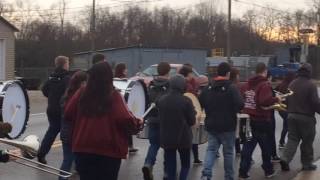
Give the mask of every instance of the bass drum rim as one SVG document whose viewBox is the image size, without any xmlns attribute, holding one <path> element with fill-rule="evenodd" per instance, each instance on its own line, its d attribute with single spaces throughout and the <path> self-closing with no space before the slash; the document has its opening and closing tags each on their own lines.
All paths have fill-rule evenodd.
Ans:
<svg viewBox="0 0 320 180">
<path fill-rule="evenodd" d="M 2 90 L 2 92 L 4 92 L 9 88 L 11 84 L 16 83 L 21 88 L 25 98 L 26 104 L 26 111 L 25 120 L 21 130 L 17 136 L 12 137 L 8 134 L 4 135 L 9 139 L 16 139 L 20 137 L 25 131 L 26 130 L 29 119 L 30 113 L 30 106 L 29 97 L 26 89 L 23 83 L 19 80 L 15 80 L 11 81 L 4 81 L 0 82 L 1 83 L 9 82 L 6 84 L 5 84 Z M 1 110 L 1 114 L 2 116 L 2 112 Z M 4 122 L 3 120 L 2 122 Z"/>
<path fill-rule="evenodd" d="M 128 105 L 129 96 L 131 91 L 127 89 L 131 89 L 137 82 L 140 83 L 144 92 L 145 101 L 145 105 L 143 109 L 145 113 L 149 105 L 149 98 L 146 84 L 145 83 L 142 79 L 122 79 L 114 78 L 113 81 L 126 82 L 127 84 L 126 88 L 124 89 L 120 89 L 116 86 L 113 84 L 114 87 L 119 90 L 124 92 L 123 95 L 123 97 L 127 105 Z"/>
</svg>

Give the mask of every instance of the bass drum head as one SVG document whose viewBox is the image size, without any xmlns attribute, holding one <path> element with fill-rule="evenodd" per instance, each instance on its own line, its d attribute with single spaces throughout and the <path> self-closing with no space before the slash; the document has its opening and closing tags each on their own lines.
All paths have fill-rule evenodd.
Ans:
<svg viewBox="0 0 320 180">
<path fill-rule="evenodd" d="M 1 95 L 2 101 L 0 105 L 1 107 L 1 119 L 3 122 L 7 122 L 11 124 L 12 125 L 12 129 L 11 133 L 8 134 L 8 138 L 12 139 L 16 139 L 17 138 L 25 131 L 28 119 L 29 119 L 29 100 L 28 95 L 25 89 L 20 81 L 11 81 L 7 82 L 3 82 L 2 86 Z"/>
<path fill-rule="evenodd" d="M 128 94 L 125 95 L 125 98 L 127 102 L 128 107 L 133 114 L 138 118 L 143 118 L 143 115 L 146 109 L 147 102 L 146 93 L 146 88 L 142 81 L 131 81 L 129 85 L 130 93 L 128 90 Z"/>
</svg>

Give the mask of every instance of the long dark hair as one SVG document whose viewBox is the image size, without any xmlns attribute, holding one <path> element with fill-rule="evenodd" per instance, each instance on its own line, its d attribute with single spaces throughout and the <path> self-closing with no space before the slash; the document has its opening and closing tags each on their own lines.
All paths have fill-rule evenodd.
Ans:
<svg viewBox="0 0 320 180">
<path fill-rule="evenodd" d="M 81 86 L 83 82 L 87 81 L 87 73 L 83 71 L 79 71 L 75 72 L 71 78 L 69 83 L 69 87 L 67 89 L 65 93 L 65 100 L 68 101 Z"/>
<path fill-rule="evenodd" d="M 126 74 L 125 76 L 124 72 L 127 68 L 126 69 L 126 64 L 124 63 L 120 63 L 116 65 L 115 69 L 115 73 L 114 77 L 117 78 L 126 78 Z"/>
<path fill-rule="evenodd" d="M 112 104 L 111 100 L 113 89 L 113 75 L 112 70 L 110 66 L 107 62 L 103 62 L 93 65 L 92 68 L 88 72 L 89 76 L 87 84 L 82 95 L 80 99 L 80 105 L 79 103 L 81 114 L 87 117 L 99 117 L 107 113 L 111 108 Z"/>
</svg>

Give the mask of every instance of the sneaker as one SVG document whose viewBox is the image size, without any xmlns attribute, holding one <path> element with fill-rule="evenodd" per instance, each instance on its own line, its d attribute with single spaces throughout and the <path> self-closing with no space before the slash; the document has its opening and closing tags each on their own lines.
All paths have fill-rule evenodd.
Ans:
<svg viewBox="0 0 320 180">
<path fill-rule="evenodd" d="M 153 177 L 151 168 L 149 167 L 144 166 L 142 169 L 143 175 L 144 180 L 153 180 Z"/>
<path fill-rule="evenodd" d="M 271 172 L 265 174 L 265 178 L 271 178 L 275 176 L 276 175 L 276 171 L 272 170 Z"/>
<path fill-rule="evenodd" d="M 193 164 L 198 165 L 202 164 L 203 162 L 201 160 L 197 159 L 195 159 L 193 163 Z"/>
<path fill-rule="evenodd" d="M 313 171 L 317 169 L 317 166 L 313 164 L 309 164 L 311 165 L 303 166 L 302 171 Z"/>
<path fill-rule="evenodd" d="M 247 175 L 239 175 L 239 180 L 249 180 L 250 178 L 250 176 L 246 174 Z"/>
<path fill-rule="evenodd" d="M 38 162 L 43 164 L 47 164 L 47 162 L 45 158 L 46 157 L 39 157 L 38 155 Z"/>
<path fill-rule="evenodd" d="M 282 160 L 281 159 L 280 164 L 282 171 L 290 171 L 290 168 L 288 163 Z"/>
<path fill-rule="evenodd" d="M 139 149 L 133 147 L 129 147 L 129 153 L 136 153 Z"/>
<path fill-rule="evenodd" d="M 285 148 L 285 144 L 283 143 L 279 143 L 279 149 L 281 149 Z"/>
<path fill-rule="evenodd" d="M 277 163 L 281 161 L 280 157 L 277 156 L 273 156 L 271 160 L 273 163 Z"/>
</svg>

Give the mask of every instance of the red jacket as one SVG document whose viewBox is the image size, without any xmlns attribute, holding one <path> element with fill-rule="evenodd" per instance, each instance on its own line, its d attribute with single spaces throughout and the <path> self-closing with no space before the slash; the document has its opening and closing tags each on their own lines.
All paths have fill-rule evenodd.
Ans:
<svg viewBox="0 0 320 180">
<path fill-rule="evenodd" d="M 245 105 L 243 111 L 244 113 L 249 114 L 252 119 L 255 120 L 267 120 L 267 121 L 271 120 L 272 110 L 265 110 L 261 108 L 263 107 L 267 107 L 272 105 L 279 101 L 278 100 L 277 98 L 273 97 L 272 88 L 266 77 L 260 76 L 256 76 L 250 79 L 249 79 L 248 83 L 244 84 L 241 89 L 241 92 L 245 101 Z"/>
<path fill-rule="evenodd" d="M 195 78 L 190 79 L 192 80 L 187 81 L 186 86 L 186 92 L 194 94 L 197 98 L 198 97 L 199 85 L 199 84 L 196 80 Z"/>
<path fill-rule="evenodd" d="M 120 93 L 116 91 L 113 92 L 112 97 L 112 108 L 110 112 L 101 117 L 93 118 L 88 118 L 80 115 L 78 106 L 80 97 L 84 89 L 82 88 L 69 100 L 65 108 L 65 120 L 71 120 L 73 125 L 72 142 L 72 151 L 75 152 L 91 153 L 92 154 L 102 155 L 114 158 L 121 158 L 125 159 L 128 152 L 128 134 L 138 133 L 138 119 L 136 119 L 128 109 Z"/>
</svg>

